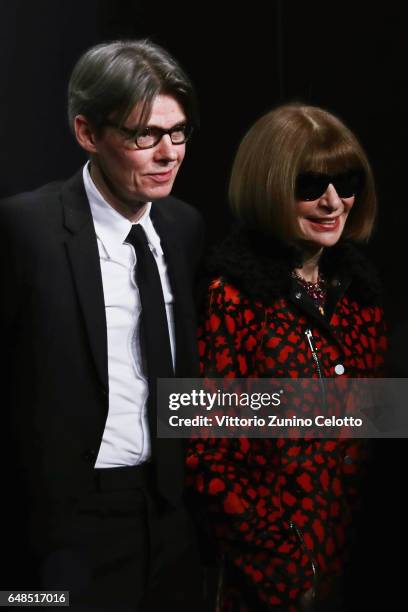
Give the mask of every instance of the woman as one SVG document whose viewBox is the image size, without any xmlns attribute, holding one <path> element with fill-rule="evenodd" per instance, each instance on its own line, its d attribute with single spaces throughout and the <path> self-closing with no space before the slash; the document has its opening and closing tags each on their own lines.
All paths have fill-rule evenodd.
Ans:
<svg viewBox="0 0 408 612">
<path fill-rule="evenodd" d="M 366 242 L 372 231 L 377 208 L 372 172 L 364 152 L 354 135 L 340 120 L 320 108 L 295 104 L 279 107 L 258 120 L 245 136 L 235 157 L 229 189 L 230 203 L 238 224 L 214 257 L 205 318 L 198 332 L 202 374 L 208 377 L 247 377 L 322 378 L 378 376 L 382 366 L 386 344 L 378 284 L 372 269 L 353 243 Z M 224 567 L 218 605 L 223 611 L 336 609 L 334 592 L 344 565 L 348 528 L 356 499 L 362 454 L 358 441 L 347 439 L 209 439 L 191 441 L 187 462 L 192 485 L 206 500 Z"/>
</svg>

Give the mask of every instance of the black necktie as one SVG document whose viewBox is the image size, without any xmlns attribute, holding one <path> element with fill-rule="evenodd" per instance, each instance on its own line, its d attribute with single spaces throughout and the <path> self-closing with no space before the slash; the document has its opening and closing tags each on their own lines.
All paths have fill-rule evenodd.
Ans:
<svg viewBox="0 0 408 612">
<path fill-rule="evenodd" d="M 139 291 L 142 311 L 141 320 L 141 331 L 147 369 L 146 373 L 148 380 L 149 389 L 148 412 L 152 449 L 152 458 L 156 465 L 158 490 L 168 499 L 173 498 L 179 486 L 179 481 L 183 479 L 180 473 L 179 459 L 172 451 L 175 440 L 157 438 L 157 378 L 170 378 L 174 376 L 167 317 L 160 276 L 155 259 L 149 247 L 145 232 L 141 225 L 137 224 L 132 227 L 125 241 L 134 247 L 137 256 L 136 271 L 136 280 Z M 168 456 L 169 452 L 174 456 Z"/>
<path fill-rule="evenodd" d="M 165 304 L 160 276 L 155 259 L 149 247 L 146 234 L 140 224 L 134 225 L 125 240 L 134 247 L 137 256 L 136 273 L 136 280 L 140 295 L 142 311 L 142 329 L 147 361 L 147 374 L 149 381 L 159 377 L 164 378 L 173 376 L 173 366 Z"/>
</svg>

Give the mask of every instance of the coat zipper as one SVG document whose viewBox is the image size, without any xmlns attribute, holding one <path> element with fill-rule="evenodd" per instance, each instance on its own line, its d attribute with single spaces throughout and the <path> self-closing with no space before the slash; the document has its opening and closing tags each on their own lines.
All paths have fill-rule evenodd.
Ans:
<svg viewBox="0 0 408 612">
<path fill-rule="evenodd" d="M 306 546 L 301 529 L 292 521 L 289 522 L 290 527 L 295 533 L 303 551 L 307 556 L 310 562 L 313 574 L 313 584 L 312 588 L 313 598 L 316 598 L 318 576 L 317 565 L 312 552 Z M 305 332 L 319 378 L 323 402 L 323 405 L 326 406 L 326 397 L 323 377 L 321 365 L 319 359 L 313 340 L 313 335 L 311 330 L 309 327 Z"/>
<path fill-rule="evenodd" d="M 222 612 L 224 605 L 223 598 L 224 600 L 224 584 L 225 562 L 225 554 L 221 554 L 220 565 L 217 580 L 216 591 L 215 612 Z"/>
<path fill-rule="evenodd" d="M 312 568 L 313 576 L 313 584 L 312 588 L 313 600 L 316 596 L 317 592 L 317 586 L 318 576 L 317 565 L 314 557 L 312 552 L 308 549 L 304 541 L 303 535 L 301 530 L 292 520 L 289 523 L 290 528 L 294 531 L 299 541 L 304 552 L 307 556 L 310 562 Z"/>
<path fill-rule="evenodd" d="M 316 349 L 313 342 L 313 336 L 312 331 L 308 328 L 305 332 L 309 345 L 316 367 L 320 382 L 323 404 L 324 408 L 326 408 L 326 395 L 321 365 L 319 359 Z"/>
</svg>

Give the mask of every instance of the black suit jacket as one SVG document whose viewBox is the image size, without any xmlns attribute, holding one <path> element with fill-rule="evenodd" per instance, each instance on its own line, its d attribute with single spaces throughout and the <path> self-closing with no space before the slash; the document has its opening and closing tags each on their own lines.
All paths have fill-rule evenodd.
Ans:
<svg viewBox="0 0 408 612">
<path fill-rule="evenodd" d="M 3 293 L 1 301 L 2 395 L 1 471 L 3 492 L 2 511 L 3 542 L 8 539 L 17 561 L 19 557 L 18 547 L 27 539 L 33 543 L 36 554 L 57 546 L 64 537 L 64 519 L 77 498 L 94 487 L 93 470 L 108 413 L 108 370 L 106 325 L 103 290 L 97 243 L 93 222 L 80 171 L 66 183 L 51 183 L 35 191 L 10 198 L 0 203 L 0 243 Z M 202 244 L 202 223 L 200 215 L 188 205 L 172 197 L 153 202 L 151 217 L 161 239 L 175 300 L 176 377 L 194 377 L 198 371 L 194 306 L 192 294 L 193 279 Z M 183 457 L 181 441 L 166 440 L 167 459 L 174 467 L 172 486 L 175 498 L 181 495 L 183 483 Z"/>
</svg>

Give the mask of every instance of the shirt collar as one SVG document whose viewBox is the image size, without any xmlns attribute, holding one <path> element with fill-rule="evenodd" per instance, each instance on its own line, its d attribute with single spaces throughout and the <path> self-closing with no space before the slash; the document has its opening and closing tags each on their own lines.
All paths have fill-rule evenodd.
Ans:
<svg viewBox="0 0 408 612">
<path fill-rule="evenodd" d="M 96 186 L 91 177 L 90 172 L 90 163 L 88 160 L 83 169 L 83 178 L 85 190 L 89 201 L 95 229 L 95 233 L 105 249 L 109 257 L 113 257 L 113 255 L 117 250 L 118 246 L 122 246 L 132 227 L 132 223 L 112 207 L 106 200 Z M 148 242 L 152 249 L 155 250 L 157 255 L 163 254 L 159 237 L 150 218 L 151 202 L 148 202 L 145 210 L 141 218 L 136 222 L 143 227 L 146 234 Z"/>
</svg>

